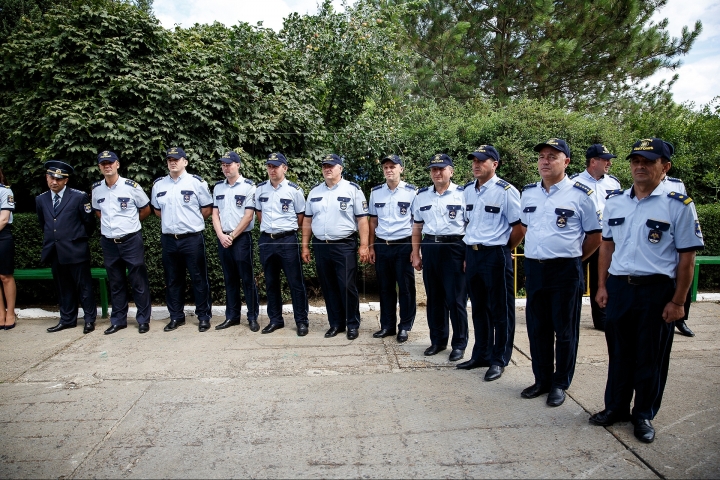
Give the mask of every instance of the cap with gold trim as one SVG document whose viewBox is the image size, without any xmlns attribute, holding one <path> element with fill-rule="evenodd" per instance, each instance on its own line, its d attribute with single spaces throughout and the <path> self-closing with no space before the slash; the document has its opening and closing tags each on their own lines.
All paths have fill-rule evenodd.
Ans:
<svg viewBox="0 0 720 480">
<path fill-rule="evenodd" d="M 674 146 L 670 143 L 658 138 L 648 138 L 637 141 L 633 146 L 631 153 L 625 158 L 628 159 L 634 155 L 638 155 L 651 160 L 655 160 L 661 157 L 665 158 L 669 161 L 674 151 Z"/>
<path fill-rule="evenodd" d="M 98 159 L 97 157 L 98 164 L 105 162 L 109 162 L 112 163 L 116 161 L 118 161 L 118 157 L 114 152 L 105 150 L 99 154 L 98 155 Z"/>
<path fill-rule="evenodd" d="M 57 160 L 52 160 L 45 162 L 44 166 L 46 169 L 46 174 L 52 177 L 59 179 L 67 178 L 74 173 L 74 168 L 64 162 Z"/>
</svg>

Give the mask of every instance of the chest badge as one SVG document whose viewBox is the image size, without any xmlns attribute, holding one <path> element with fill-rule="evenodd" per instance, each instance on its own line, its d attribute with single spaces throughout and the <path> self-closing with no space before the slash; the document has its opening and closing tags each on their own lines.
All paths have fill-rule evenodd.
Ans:
<svg viewBox="0 0 720 480">
<path fill-rule="evenodd" d="M 449 210 L 449 218 L 451 219 L 455 219 L 457 215 L 457 211 L 455 210 Z"/>
<path fill-rule="evenodd" d="M 662 233 L 660 230 L 656 229 L 651 229 L 649 232 L 648 237 L 648 241 L 651 243 L 655 244 L 659 243 L 662 237 Z"/>
<path fill-rule="evenodd" d="M 128 203 L 129 199 L 127 198 L 118 198 L 119 203 L 122 210 L 127 210 L 128 206 Z"/>
<path fill-rule="evenodd" d="M 557 227 L 561 228 L 565 228 L 567 225 L 567 219 L 565 216 L 559 215 L 557 218 L 556 223 Z"/>
<path fill-rule="evenodd" d="M 189 203 L 191 198 L 191 194 L 186 192 L 183 192 L 183 199 L 185 203 Z"/>
<path fill-rule="evenodd" d="M 242 207 L 245 199 L 246 198 L 245 196 L 237 195 L 235 197 L 236 203 L 236 207 Z"/>
<path fill-rule="evenodd" d="M 407 213 L 407 207 L 400 205 L 400 215 L 406 215 Z"/>
</svg>

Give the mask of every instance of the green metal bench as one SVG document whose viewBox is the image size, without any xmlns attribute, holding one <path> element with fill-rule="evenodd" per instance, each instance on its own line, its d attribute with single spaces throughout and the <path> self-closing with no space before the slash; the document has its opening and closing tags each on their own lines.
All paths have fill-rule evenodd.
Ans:
<svg viewBox="0 0 720 480">
<path fill-rule="evenodd" d="M 695 259 L 694 276 L 692 285 L 691 290 L 691 301 L 696 303 L 699 275 L 699 269 L 700 265 L 705 264 L 709 264 L 720 265 L 720 256 L 696 256 Z"/>
<path fill-rule="evenodd" d="M 108 299 L 107 282 L 108 276 L 105 268 L 91 268 L 91 274 L 92 278 L 98 279 L 100 286 L 100 299 L 102 311 L 102 318 L 108 318 Z M 14 274 L 15 279 L 26 280 L 52 280 L 52 272 L 50 268 L 41 268 L 39 269 L 15 269 Z"/>
</svg>

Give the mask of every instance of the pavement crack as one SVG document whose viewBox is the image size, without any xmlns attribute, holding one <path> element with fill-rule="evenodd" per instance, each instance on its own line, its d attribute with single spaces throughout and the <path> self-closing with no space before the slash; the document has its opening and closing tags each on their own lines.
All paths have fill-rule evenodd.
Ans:
<svg viewBox="0 0 720 480">
<path fill-rule="evenodd" d="M 15 377 L 7 381 L 7 383 L 16 383 L 20 378 L 31 370 L 38 367 L 53 357 L 63 352 L 72 346 L 77 342 L 83 339 L 85 337 L 79 337 L 61 347 L 48 355 L 33 365 L 23 371 Z"/>
</svg>

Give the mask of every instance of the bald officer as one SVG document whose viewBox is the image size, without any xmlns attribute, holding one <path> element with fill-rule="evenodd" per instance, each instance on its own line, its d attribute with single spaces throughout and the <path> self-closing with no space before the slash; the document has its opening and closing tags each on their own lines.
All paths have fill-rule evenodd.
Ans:
<svg viewBox="0 0 720 480">
<path fill-rule="evenodd" d="M 511 253 L 523 238 L 524 230 L 520 221 L 520 195 L 517 189 L 495 174 L 500 160 L 498 151 L 491 145 L 482 145 L 467 156 L 472 162 L 472 173 L 476 180 L 464 185 L 466 233 L 464 239 L 466 246 L 466 283 L 472 305 L 472 317 L 475 335 L 475 342 L 471 359 L 457 366 L 461 369 L 470 369 L 485 366 L 489 367 L 484 376 L 485 381 L 493 381 L 500 378 L 511 358 L 515 328 L 515 303 L 513 267 Z"/>
<path fill-rule="evenodd" d="M 70 176 L 74 171 L 73 167 L 61 161 L 52 160 L 45 163 L 47 184 L 50 190 L 36 197 L 36 211 L 43 234 L 43 244 L 41 258 L 42 263 L 50 263 L 59 298 L 60 320 L 56 326 L 46 329 L 52 333 L 77 326 L 78 300 L 84 310 L 84 334 L 94 331 L 97 309 L 92 286 L 88 240 L 94 230 L 95 218 L 88 195 L 84 192 L 66 187 Z"/>
<path fill-rule="evenodd" d="M 165 153 L 169 174 L 154 181 L 151 196 L 151 204 L 156 215 L 161 218 L 162 234 L 161 238 L 162 254 L 166 286 L 166 300 L 171 319 L 163 331 L 171 331 L 185 324 L 184 301 L 186 268 L 190 275 L 196 307 L 195 313 L 199 320 L 199 331 L 204 332 L 210 329 L 211 303 L 209 283 L 207 272 L 205 243 L 202 233 L 205 227 L 205 221 L 212 213 L 213 200 L 206 182 L 199 176 L 190 174 L 185 170 L 188 163 L 184 149 L 177 147 L 172 147 Z"/>
<path fill-rule="evenodd" d="M 628 157 L 634 184 L 629 190 L 613 192 L 606 204 L 599 265 L 600 271 L 597 302 L 606 308 L 606 337 L 609 348 L 609 361 L 604 410 L 590 417 L 590 423 L 603 426 L 631 419 L 634 425 L 634 434 L 641 442 L 650 443 L 656 436 L 651 421 L 659 410 L 667 378 L 674 331 L 673 322 L 684 316 L 683 303 L 692 282 L 696 250 L 703 250 L 703 241 L 694 206 L 690 198 L 676 192 L 669 192 L 661 185 L 663 176 L 669 169 L 673 147 L 657 137 L 637 141 Z M 630 415 L 630 404 L 634 395 L 634 404 Z"/>
<path fill-rule="evenodd" d="M 522 398 L 534 398 L 549 392 L 546 404 L 555 408 L 565 401 L 565 390 L 570 386 L 574 372 L 578 343 L 581 304 L 584 284 L 581 262 L 597 249 L 601 240 L 601 224 L 592 189 L 580 182 L 570 180 L 564 172 L 570 162 L 570 150 L 564 139 L 552 138 L 533 147 L 538 154 L 538 165 L 541 181 L 524 186 L 521 202 L 521 221 L 527 229 L 525 240 L 525 264 L 527 297 L 526 318 L 535 383 L 521 392 Z"/>
<path fill-rule="evenodd" d="M 136 319 L 140 334 L 148 332 L 151 315 L 151 301 L 148 274 L 144 256 L 144 245 L 141 233 L 141 223 L 151 212 L 150 201 L 141 187 L 134 181 L 121 177 L 118 172 L 120 165 L 117 155 L 111 151 L 103 151 L 98 156 L 98 166 L 105 179 L 92 185 L 92 207 L 101 222 L 101 245 L 111 293 L 112 308 L 111 325 L 104 333 L 109 335 L 127 327 L 128 299 L 127 285 L 128 279 L 132 287 L 133 296 L 137 309 Z"/>
<path fill-rule="evenodd" d="M 253 181 L 245 178 L 239 173 L 240 157 L 235 151 L 229 151 L 219 159 L 223 174 L 227 179 L 216 183 L 213 193 L 214 197 L 214 204 L 212 216 L 213 225 L 218 239 L 218 252 L 225 282 L 226 298 L 226 320 L 215 328 L 219 330 L 240 324 L 241 308 L 242 304 L 240 295 L 241 283 L 247 306 L 247 316 L 250 329 L 254 332 L 258 332 L 259 301 L 253 266 L 253 245 L 251 233 L 254 226 L 255 208 L 255 185 Z"/>
<path fill-rule="evenodd" d="M 462 240 L 465 232 L 465 200 L 462 187 L 450 181 L 455 171 L 452 158 L 445 154 L 437 154 L 431 158 L 428 168 L 433 185 L 419 189 L 413 208 L 413 218 L 412 249 L 413 267 L 418 271 L 422 270 L 427 299 L 427 315 L 431 345 L 423 352 L 427 356 L 434 355 L 447 348 L 449 337 L 449 317 L 453 330 L 451 344 L 452 350 L 448 360 L 455 361 L 462 359 L 468 340 L 467 305 L 467 289 L 463 267 L 465 256 L 465 245 Z"/>
<path fill-rule="evenodd" d="M 302 258 L 304 262 L 309 263 L 311 259 L 309 244 L 312 233 L 317 272 L 326 305 L 330 327 L 324 335 L 329 338 L 347 330 L 347 338 L 353 340 L 357 338 L 360 324 L 359 296 L 356 284 L 357 252 L 361 262 L 367 262 L 369 257 L 368 246 L 368 205 L 365 197 L 359 186 L 342 178 L 344 160 L 335 154 L 329 154 L 322 160 L 322 170 L 324 181 L 313 188 L 308 195 L 303 223 Z M 357 246 L 358 231 L 360 239 L 359 252 Z"/>
</svg>

